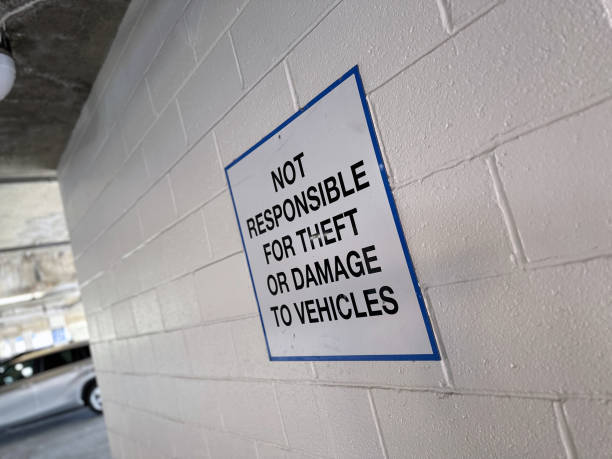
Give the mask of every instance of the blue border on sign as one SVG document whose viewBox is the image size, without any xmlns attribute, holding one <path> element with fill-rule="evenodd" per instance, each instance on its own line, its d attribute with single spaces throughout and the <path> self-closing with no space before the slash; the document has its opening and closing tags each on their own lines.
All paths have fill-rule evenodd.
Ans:
<svg viewBox="0 0 612 459">
<path fill-rule="evenodd" d="M 268 354 L 270 361 L 437 361 L 441 360 L 439 351 L 414 268 L 407 246 L 398 213 L 388 180 L 378 141 L 376 135 L 372 119 L 367 103 L 363 85 L 357 64 L 308 103 L 253 146 L 225 167 L 225 174 L 240 233 L 242 243 L 257 304 L 259 315 L 263 330 Z M 242 231 L 228 174 L 228 170 L 305 112 L 331 91 L 351 76 L 355 77 L 364 113 L 390 207 L 416 294 L 432 350 L 432 354 L 392 354 L 321 356 L 289 356 L 277 357 L 271 355 L 266 331 Z"/>
</svg>

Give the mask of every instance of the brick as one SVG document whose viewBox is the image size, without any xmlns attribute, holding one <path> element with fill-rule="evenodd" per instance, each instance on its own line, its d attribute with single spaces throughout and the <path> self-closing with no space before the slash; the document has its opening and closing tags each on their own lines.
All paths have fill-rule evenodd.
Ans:
<svg viewBox="0 0 612 459">
<path fill-rule="evenodd" d="M 290 92 L 283 65 L 278 65 L 241 100 L 219 123 L 215 128 L 221 156 L 224 165 L 228 164 L 243 153 L 288 118 L 294 111 Z M 242 126 L 238 131 L 235 126 Z"/>
<path fill-rule="evenodd" d="M 546 122 L 552 117 L 575 110 L 588 100 L 609 91 L 612 72 L 612 39 L 599 2 L 592 0 L 579 3 L 547 1 L 532 2 L 525 0 L 503 3 L 432 53 L 423 58 L 373 94 L 371 99 L 376 109 L 383 143 L 398 181 L 414 180 L 459 160 L 487 150 L 501 137 L 508 136 Z"/>
<path fill-rule="evenodd" d="M 499 164 L 499 171 L 528 259 L 533 261 L 578 256 L 584 254 L 612 252 L 612 184 L 602 171 L 612 171 L 612 156 L 609 151 L 612 140 L 612 129 L 609 122 L 612 116 L 612 103 L 608 102 L 580 114 L 523 137 L 496 150 Z"/>
<path fill-rule="evenodd" d="M 157 363 L 157 372 L 168 375 L 187 375 L 191 373 L 190 368 L 190 360 L 188 356 L 185 337 L 182 330 L 160 333 L 152 336 L 151 340 Z"/>
<path fill-rule="evenodd" d="M 148 333 L 162 330 L 163 326 L 160 309 L 156 292 L 153 289 L 137 296 L 132 299 L 132 306 L 136 328 L 139 333 Z"/>
<path fill-rule="evenodd" d="M 123 215 L 117 222 L 115 225 L 117 232 L 121 254 L 124 255 L 134 250 L 141 244 L 144 239 L 140 222 L 137 208 L 134 207 Z"/>
<path fill-rule="evenodd" d="M 152 376 L 149 381 L 151 394 L 155 394 L 155 404 L 150 407 L 153 411 L 162 416 L 173 419 L 180 419 L 181 417 L 179 406 L 179 395 L 176 389 L 179 381 L 177 378 L 162 376 Z"/>
<path fill-rule="evenodd" d="M 610 427 L 612 424 L 612 401 L 576 399 L 564 402 L 564 408 L 566 412 L 566 416 L 579 457 L 598 458 L 604 458 L 609 457 L 612 447 L 612 433 Z"/>
<path fill-rule="evenodd" d="M 228 36 L 221 39 L 207 57 L 198 67 L 178 94 L 177 98 L 185 126 L 189 145 L 193 144 L 212 127 L 215 122 L 222 116 L 239 97 L 242 92 L 242 87 L 231 45 Z"/>
<path fill-rule="evenodd" d="M 86 318 L 87 316 L 87 327 L 89 336 L 89 340 L 91 343 L 95 343 L 101 340 L 101 335 L 99 331 L 98 319 L 100 312 L 94 313 L 87 313 Z"/>
<path fill-rule="evenodd" d="M 319 392 L 321 401 L 330 430 L 330 435 L 332 439 L 336 457 L 340 458 L 359 457 L 382 457 L 382 450 L 377 437 L 376 429 L 366 390 L 340 387 L 320 387 Z"/>
<path fill-rule="evenodd" d="M 112 369 L 112 361 L 109 347 L 108 343 L 104 342 L 99 342 L 101 343 L 90 344 L 90 347 L 96 370 L 108 370 Z M 88 326 L 90 322 L 88 318 Z M 90 342 L 91 340 L 91 332 L 90 334 Z"/>
<path fill-rule="evenodd" d="M 223 31 L 238 14 L 247 2 L 247 0 L 217 0 L 211 1 L 198 0 L 190 2 L 185 14 L 185 19 L 191 43 L 199 59 L 205 56 L 210 50 Z"/>
<path fill-rule="evenodd" d="M 609 281 L 612 274 L 612 260 L 606 259 L 577 264 L 518 273 L 513 275 L 430 289 L 428 293 L 436 316 L 456 386 L 461 388 L 535 392 L 588 392 L 608 390 L 612 365 L 605 356 L 609 345 L 609 323 L 602 319 L 609 314 L 609 299 L 612 295 L 612 286 Z"/>
<path fill-rule="evenodd" d="M 566 457 L 557 431 L 551 402 L 539 400 L 453 395 L 443 397 L 430 393 L 383 390 L 373 390 L 373 396 L 382 433 L 389 457 L 403 457 L 408 447 L 412 457 L 455 457 L 459 452 L 462 457 Z"/>
<path fill-rule="evenodd" d="M 129 375 L 127 380 L 120 384 L 117 389 L 124 397 L 128 405 L 134 408 L 141 410 L 153 411 L 155 405 L 150 402 L 158 395 L 152 391 L 150 381 L 151 383 L 152 376 L 143 376 Z"/>
<path fill-rule="evenodd" d="M 171 103 L 160 115 L 155 124 L 142 141 L 141 147 L 150 176 L 153 180 L 159 177 L 165 173 L 185 151 L 186 147 L 181 120 L 176 103 Z"/>
<path fill-rule="evenodd" d="M 176 390 L 179 396 L 178 402 L 182 419 L 187 422 L 217 430 L 222 429 L 223 425 L 218 400 L 219 385 L 225 384 L 223 382 L 217 381 L 189 379 L 181 379 L 177 381 Z"/>
<path fill-rule="evenodd" d="M 99 268 L 109 272 L 112 267 L 121 257 L 121 249 L 120 247 L 116 229 L 113 225 L 101 234 L 98 239 L 94 243 L 99 263 Z"/>
<path fill-rule="evenodd" d="M 140 284 L 143 289 L 150 289 L 154 287 L 169 276 L 169 269 L 164 258 L 164 245 L 165 241 L 162 234 L 149 242 L 132 255 L 137 257 L 137 262 L 139 273 Z"/>
<path fill-rule="evenodd" d="M 214 259 L 222 258 L 243 249 L 234 209 L 228 190 L 204 206 L 203 212 L 207 230 L 208 236 Z"/>
<path fill-rule="evenodd" d="M 407 362 L 403 363 L 393 362 L 348 362 L 318 362 L 314 363 L 319 380 L 359 384 L 378 384 L 411 387 L 438 387 L 446 385 L 440 362 L 430 363 L 420 363 Z"/>
<path fill-rule="evenodd" d="M 275 398 L 273 385 L 268 383 L 228 381 L 221 387 L 220 400 L 220 406 L 225 426 L 228 430 L 254 438 L 272 442 L 279 444 L 284 442 L 279 410 Z"/>
<path fill-rule="evenodd" d="M 210 133 L 197 143 L 190 152 L 181 159 L 169 173 L 177 209 L 180 216 L 198 207 L 218 193 L 225 187 L 225 178 L 218 157 L 212 136 Z"/>
<path fill-rule="evenodd" d="M 262 327 L 259 316 L 234 322 L 232 324 L 232 336 L 240 369 L 241 375 L 249 377 L 271 379 L 308 379 L 313 377 L 309 362 L 271 362 L 268 355 Z"/>
<path fill-rule="evenodd" d="M 194 53 L 192 48 L 189 43 L 186 26 L 184 20 L 180 19 L 173 28 L 148 71 L 146 79 L 148 80 L 152 100 L 156 109 L 160 111 L 169 103 L 173 95 L 179 88 L 196 65 Z"/>
<path fill-rule="evenodd" d="M 170 187 L 169 179 L 166 175 L 158 183 L 154 185 L 138 203 L 138 211 L 143 231 L 143 235 L 145 239 L 149 238 L 168 226 L 176 219 L 177 215 L 172 195 L 172 191 Z"/>
<path fill-rule="evenodd" d="M 111 310 L 110 308 L 106 308 L 98 313 L 96 317 L 96 321 L 99 335 L 99 339 L 104 340 L 111 340 L 115 338 L 115 333 Z"/>
<path fill-rule="evenodd" d="M 128 340 L 129 344 L 130 353 L 132 356 L 132 360 L 133 366 L 132 371 L 138 373 L 153 373 L 157 371 L 156 357 L 155 356 L 150 336 L 145 335 L 143 336 L 135 337 Z"/>
<path fill-rule="evenodd" d="M 402 188 L 394 193 L 409 250 L 420 282 L 429 285 L 437 285 L 511 271 L 513 267 L 510 256 L 512 251 L 502 217 L 496 201 L 492 182 L 486 165 L 483 160 L 478 159 L 447 171 L 440 172 L 424 180 Z"/>
<path fill-rule="evenodd" d="M 125 458 L 131 458 L 140 457 L 140 446 L 137 442 L 133 441 L 130 438 L 124 437 L 122 439 L 122 450 Z"/>
<path fill-rule="evenodd" d="M 126 300 L 111 307 L 114 326 L 117 338 L 123 338 L 131 336 L 136 333 L 136 328 L 132 311 L 131 302 L 130 300 Z"/>
<path fill-rule="evenodd" d="M 132 367 L 132 360 L 129 351 L 128 341 L 124 339 L 116 339 L 109 343 L 109 348 L 111 356 L 112 366 L 112 370 L 116 372 L 130 372 Z"/>
<path fill-rule="evenodd" d="M 101 193 L 103 189 L 112 179 L 117 173 L 125 161 L 127 156 L 122 138 L 118 129 L 114 128 L 110 133 L 100 152 L 97 154 L 93 163 L 85 173 L 81 176 L 87 187 L 87 203 L 91 204 L 96 197 Z"/>
<path fill-rule="evenodd" d="M 111 216 L 113 221 L 116 219 L 134 203 L 144 192 L 149 185 L 150 181 L 142 154 L 141 150 L 136 150 L 123 166 L 111 188 L 108 195 L 103 195 L 109 202 Z M 108 224 L 112 223 L 108 220 Z"/>
<path fill-rule="evenodd" d="M 141 290 L 138 268 L 138 257 L 133 255 L 120 260 L 115 266 L 113 271 L 114 281 L 118 299 L 124 299 L 137 293 Z"/>
<path fill-rule="evenodd" d="M 276 388 L 279 406 L 288 441 L 290 447 L 302 450 L 315 455 L 332 456 L 332 440 L 330 436 L 329 426 L 326 425 L 326 418 L 320 407 L 320 402 L 317 398 L 318 387 L 311 385 L 277 384 Z"/>
<path fill-rule="evenodd" d="M 211 260 L 211 256 L 205 227 L 202 214 L 197 212 L 182 220 L 165 232 L 160 237 L 162 246 L 164 262 L 167 266 L 167 272 L 171 277 L 190 272 L 202 266 Z"/>
<path fill-rule="evenodd" d="M 190 326 L 200 323 L 200 312 L 195 290 L 193 276 L 190 274 L 163 285 L 157 288 L 163 323 L 166 330 Z"/>
<path fill-rule="evenodd" d="M 251 2 L 245 7 L 242 13 L 232 26 L 231 31 L 246 87 L 252 85 L 270 67 L 279 61 L 283 54 L 315 21 L 332 4 L 332 0 L 312 0 L 307 2 L 296 0 L 283 0 L 264 1 L 260 0 Z"/>
<path fill-rule="evenodd" d="M 196 426 L 180 423 L 173 423 L 172 430 L 174 449 L 174 457 L 178 459 L 192 459 L 209 458 L 209 457 L 205 434 L 204 430 Z"/>
<path fill-rule="evenodd" d="M 300 103 L 304 104 L 352 67 L 357 64 L 363 79 L 366 91 L 376 88 L 394 75 L 414 62 L 447 38 L 440 21 L 439 12 L 435 2 L 414 2 L 408 9 L 402 0 L 375 2 L 364 0 L 351 0 L 343 2 L 330 13 L 316 28 L 316 32 L 308 35 L 290 54 L 288 60 Z"/>
<path fill-rule="evenodd" d="M 125 419 L 124 410 L 122 406 L 114 402 L 104 403 L 104 418 L 106 425 L 109 430 L 117 433 L 126 434 Z"/>
<path fill-rule="evenodd" d="M 146 132 L 156 119 L 156 115 L 151 104 L 146 81 L 143 79 L 136 89 L 133 96 L 132 96 L 122 117 L 121 126 L 121 132 L 128 152 L 132 152 L 144 136 Z"/>
<path fill-rule="evenodd" d="M 204 268 L 195 273 L 196 290 L 203 320 L 214 320 L 239 316 L 256 313 L 257 308 L 244 255 L 240 253 Z M 226 279 L 233 279 L 231 287 L 226 285 Z"/>
<path fill-rule="evenodd" d="M 208 446 L 211 458 L 238 458 L 243 459 L 256 457 L 255 444 L 253 440 L 247 439 L 226 433 L 220 432 L 208 431 L 206 434 L 208 442 Z"/>
<path fill-rule="evenodd" d="M 121 459 L 125 457 L 122 450 L 122 441 L 123 437 L 116 433 L 111 431 L 107 432 L 109 445 L 111 453 L 113 458 L 117 458 Z"/>
<path fill-rule="evenodd" d="M 196 376 L 203 377 L 227 377 L 239 375 L 236 357 L 231 335 L 231 324 L 224 323 L 210 325 L 191 328 L 184 331 L 191 367 L 191 373 Z"/>
<path fill-rule="evenodd" d="M 80 286 L 81 298 L 86 314 L 99 310 L 101 306 L 99 294 L 97 290 L 97 279 L 95 279 L 89 283 L 85 285 Z"/>
<path fill-rule="evenodd" d="M 174 457 L 174 440 L 173 435 L 175 424 L 173 421 L 153 414 L 146 425 L 148 434 L 149 445 L 163 457 L 167 458 Z"/>
</svg>

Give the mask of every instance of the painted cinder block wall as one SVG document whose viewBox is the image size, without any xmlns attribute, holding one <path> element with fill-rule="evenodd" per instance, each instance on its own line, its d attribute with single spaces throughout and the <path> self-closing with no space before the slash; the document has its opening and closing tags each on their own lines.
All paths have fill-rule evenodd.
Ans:
<svg viewBox="0 0 612 459">
<path fill-rule="evenodd" d="M 236 458 L 455 457 L 612 457 L 612 16 L 608 0 L 441 0 L 436 1 L 373 0 L 133 0 L 63 155 L 58 172 L 90 330 L 93 354 L 105 402 L 105 417 L 115 458 L 188 457 Z M 443 357 L 436 363 L 268 363 L 261 327 L 222 168 L 355 64 L 359 65 L 403 226 Z"/>
</svg>

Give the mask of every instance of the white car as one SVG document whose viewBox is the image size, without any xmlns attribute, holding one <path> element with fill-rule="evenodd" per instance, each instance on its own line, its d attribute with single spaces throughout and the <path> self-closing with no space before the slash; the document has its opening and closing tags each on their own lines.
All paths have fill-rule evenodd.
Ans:
<svg viewBox="0 0 612 459">
<path fill-rule="evenodd" d="M 0 366 L 0 429 L 86 404 L 96 413 L 102 413 L 102 400 L 96 380 L 88 343 L 76 343 L 73 344 L 26 353 L 12 359 Z"/>
</svg>

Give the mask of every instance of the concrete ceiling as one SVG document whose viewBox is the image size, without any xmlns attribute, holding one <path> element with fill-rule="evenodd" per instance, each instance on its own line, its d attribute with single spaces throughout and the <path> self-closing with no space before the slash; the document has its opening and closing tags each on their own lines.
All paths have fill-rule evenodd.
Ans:
<svg viewBox="0 0 612 459">
<path fill-rule="evenodd" d="M 17 69 L 17 76 L 14 88 L 7 98 L 0 102 L 0 179 L 33 176 L 53 176 L 61 154 L 115 34 L 119 23 L 128 5 L 130 0 L 0 0 L 0 22 L 7 14 L 6 27 L 12 46 Z M 21 11 L 28 3 L 33 5 Z"/>
</svg>

